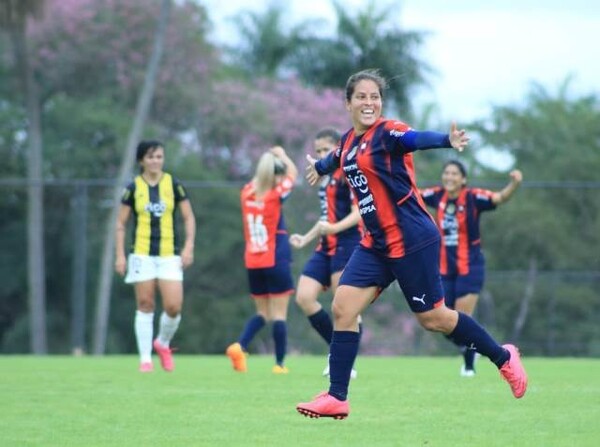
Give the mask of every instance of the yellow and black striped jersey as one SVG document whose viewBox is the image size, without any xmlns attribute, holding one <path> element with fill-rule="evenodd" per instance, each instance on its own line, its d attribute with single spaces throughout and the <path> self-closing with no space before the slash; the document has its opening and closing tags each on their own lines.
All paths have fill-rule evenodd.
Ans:
<svg viewBox="0 0 600 447">
<path fill-rule="evenodd" d="M 134 219 L 133 238 L 131 246 L 131 253 L 154 256 L 170 256 L 179 254 L 179 240 L 176 230 L 175 210 L 178 203 L 188 199 L 187 192 L 177 179 L 167 173 L 163 173 L 161 180 L 155 186 L 151 186 L 139 175 L 135 177 L 134 181 L 127 186 L 121 198 L 121 203 L 132 208 Z"/>
</svg>

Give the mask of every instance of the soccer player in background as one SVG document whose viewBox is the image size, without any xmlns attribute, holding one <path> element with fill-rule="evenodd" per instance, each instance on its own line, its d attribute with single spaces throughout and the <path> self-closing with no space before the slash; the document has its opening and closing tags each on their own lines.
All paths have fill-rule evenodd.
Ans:
<svg viewBox="0 0 600 447">
<path fill-rule="evenodd" d="M 416 186 L 412 152 L 430 148 L 453 148 L 462 151 L 469 141 L 464 130 L 458 130 L 453 123 L 448 134 L 429 131 L 416 131 L 403 122 L 385 119 L 381 116 L 386 82 L 376 70 L 366 70 L 351 75 L 346 84 L 346 107 L 352 122 L 352 128 L 342 136 L 339 147 L 326 158 L 318 161 L 308 155 L 307 178 L 310 184 L 315 185 L 321 176 L 331 172 L 341 166 L 357 198 L 360 213 L 367 231 L 360 244 L 354 251 L 343 272 L 333 300 L 334 331 L 330 348 L 330 387 L 309 402 L 299 403 L 296 407 L 297 411 L 307 416 L 342 419 L 348 416 L 350 410 L 347 398 L 351 370 L 358 352 L 360 339 L 357 318 L 393 280 L 397 280 L 409 306 L 419 322 L 425 329 L 443 333 L 462 345 L 469 346 L 488 358 L 498 367 L 501 375 L 508 383 L 514 396 L 520 399 L 525 393 L 528 380 L 517 349 L 514 345 L 500 346 L 485 329 L 469 316 L 446 307 L 439 269 L 440 235 L 434 220 L 429 214 Z"/>
<path fill-rule="evenodd" d="M 194 259 L 195 217 L 185 189 L 181 183 L 169 173 L 163 171 L 164 159 L 164 145 L 158 141 L 141 141 L 137 147 L 136 156 L 141 172 L 127 187 L 123 193 L 116 223 L 115 244 L 116 255 L 115 269 L 118 274 L 126 275 L 125 282 L 134 285 L 137 308 L 134 323 L 134 328 L 140 360 L 139 371 L 145 373 L 153 371 L 151 354 L 153 346 L 159 356 L 162 368 L 169 372 L 175 368 L 170 343 L 180 323 L 183 298 L 183 270 L 192 264 Z M 160 316 L 158 337 L 153 340 L 155 297 L 157 289 L 161 294 L 163 311 Z M 125 232 L 128 220 L 133 213 L 134 218 L 133 237 L 130 253 L 126 259 L 125 250 Z M 185 230 L 185 240 L 181 251 L 176 231 L 175 212 L 179 207 Z"/>
<path fill-rule="evenodd" d="M 510 172 L 510 182 L 500 191 L 496 192 L 484 189 L 467 187 L 467 172 L 461 161 L 451 160 L 444 164 L 441 179 L 442 185 L 420 190 L 425 203 L 436 210 L 434 216 L 441 234 L 440 270 L 445 296 L 445 306 L 468 315 L 473 315 L 484 281 L 485 269 L 485 260 L 481 248 L 480 223 L 481 212 L 495 210 L 497 206 L 509 200 L 522 181 L 522 173 L 518 169 Z M 474 363 L 475 357 L 475 350 L 459 343 L 464 359 L 464 364 L 461 368 L 461 377 L 473 377 L 475 373 Z"/>
<path fill-rule="evenodd" d="M 341 169 L 337 169 L 332 174 L 324 176 L 319 187 L 319 196 L 321 212 L 319 219 L 306 234 L 292 234 L 289 239 L 293 247 L 300 249 L 318 237 L 319 242 L 314 252 L 305 265 L 297 284 L 296 302 L 313 327 L 329 346 L 333 331 L 333 324 L 329 314 L 318 301 L 319 293 L 330 288 L 335 293 L 342 271 L 354 249 L 361 239 L 360 218 L 357 204 Z M 319 131 L 315 136 L 314 147 L 318 159 L 324 158 L 337 147 L 341 135 L 335 129 L 326 128 Z M 329 375 L 329 365 L 324 370 L 323 375 Z M 350 376 L 356 377 L 357 372 L 353 369 Z"/>
<path fill-rule="evenodd" d="M 292 190 L 298 173 L 295 165 L 281 146 L 275 146 L 261 156 L 257 165 L 254 178 L 242 188 L 240 197 L 245 241 L 245 265 L 248 274 L 250 293 L 256 307 L 256 313 L 247 322 L 238 340 L 226 348 L 226 355 L 230 358 L 234 371 L 247 372 L 246 354 L 250 343 L 258 331 L 268 322 L 272 322 L 272 332 L 275 348 L 275 364 L 271 372 L 278 374 L 289 373 L 284 363 L 287 347 L 287 328 L 286 324 L 289 299 L 294 290 L 293 279 L 291 273 L 291 248 L 282 210 L 283 203 Z"/>
</svg>

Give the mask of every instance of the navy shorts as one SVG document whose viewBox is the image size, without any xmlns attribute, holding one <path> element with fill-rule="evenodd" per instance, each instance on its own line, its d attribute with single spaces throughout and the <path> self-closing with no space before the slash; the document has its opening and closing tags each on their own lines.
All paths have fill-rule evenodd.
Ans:
<svg viewBox="0 0 600 447">
<path fill-rule="evenodd" d="M 314 252 L 310 259 L 306 263 L 302 272 L 302 275 L 312 278 L 318 282 L 325 288 L 331 287 L 331 275 L 337 272 L 343 271 L 357 244 L 353 240 L 352 244 L 342 244 L 338 245 L 333 255 L 328 255 L 323 252 L 319 251 Z"/>
<path fill-rule="evenodd" d="M 479 294 L 483 288 L 485 272 L 485 268 L 484 264 L 480 263 L 481 264 L 469 265 L 469 273 L 465 275 L 456 275 L 452 276 L 444 275 L 442 277 L 442 282 L 445 294 L 446 306 L 453 309 L 455 308 L 456 299 L 471 293 Z"/>
<path fill-rule="evenodd" d="M 411 310 L 416 313 L 428 311 L 440 306 L 445 302 L 439 269 L 439 241 L 401 258 L 389 258 L 362 246 L 355 249 L 340 279 L 340 285 L 347 285 L 361 288 L 376 286 L 381 290 L 385 289 L 393 280 L 397 281 Z"/>
<path fill-rule="evenodd" d="M 288 261 L 284 262 L 280 262 L 273 267 L 269 268 L 247 269 L 251 297 L 255 298 L 265 298 L 271 295 L 282 295 L 294 293 L 294 285 L 291 270 L 291 262 Z"/>
</svg>

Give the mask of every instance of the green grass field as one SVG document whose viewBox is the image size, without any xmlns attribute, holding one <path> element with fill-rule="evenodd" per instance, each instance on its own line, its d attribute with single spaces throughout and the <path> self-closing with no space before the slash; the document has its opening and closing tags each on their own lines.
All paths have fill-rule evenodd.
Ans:
<svg viewBox="0 0 600 447">
<path fill-rule="evenodd" d="M 529 390 L 523 399 L 515 400 L 493 365 L 483 358 L 478 361 L 478 375 L 471 379 L 459 378 L 459 357 L 359 357 L 357 364 L 358 378 L 352 381 L 350 391 L 351 413 L 347 420 L 309 419 L 295 413 L 295 403 L 309 399 L 327 387 L 328 381 L 320 375 L 326 361 L 322 356 L 289 356 L 290 375 L 273 375 L 270 370 L 273 363 L 272 356 L 250 356 L 248 374 L 233 373 L 226 356 L 191 356 L 177 355 L 175 373 L 164 373 L 159 367 L 151 374 L 137 373 L 137 358 L 133 356 L 85 357 L 56 357 L 0 356 L 0 444 L 4 446 L 178 446 L 428 446 L 532 446 L 600 446 L 600 360 L 524 358 L 529 375 Z"/>
</svg>

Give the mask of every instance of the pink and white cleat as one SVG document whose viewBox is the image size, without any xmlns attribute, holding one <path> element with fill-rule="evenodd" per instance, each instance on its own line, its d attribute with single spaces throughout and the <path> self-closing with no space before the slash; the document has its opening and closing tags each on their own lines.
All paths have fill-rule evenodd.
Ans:
<svg viewBox="0 0 600 447">
<path fill-rule="evenodd" d="M 520 354 L 516 346 L 510 344 L 506 344 L 502 347 L 509 351 L 510 355 L 510 359 L 500 368 L 500 375 L 509 383 L 512 392 L 515 398 L 522 398 L 526 391 L 528 382 L 528 377 L 520 359 Z"/>
<path fill-rule="evenodd" d="M 156 338 L 153 342 L 153 348 L 157 353 L 160 359 L 161 365 L 165 371 L 170 372 L 174 370 L 174 363 L 172 354 L 173 350 L 171 348 L 162 346 Z"/>
<path fill-rule="evenodd" d="M 300 403 L 295 407 L 299 413 L 311 418 L 330 417 L 339 420 L 347 418 L 350 410 L 348 401 L 341 401 L 332 396 L 327 392 L 322 392 L 313 399 L 313 401 L 306 403 Z"/>
<path fill-rule="evenodd" d="M 154 372 L 153 371 L 154 367 L 152 362 L 141 362 L 139 368 L 139 372 L 144 373 Z"/>
</svg>

